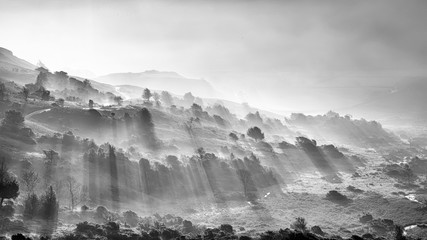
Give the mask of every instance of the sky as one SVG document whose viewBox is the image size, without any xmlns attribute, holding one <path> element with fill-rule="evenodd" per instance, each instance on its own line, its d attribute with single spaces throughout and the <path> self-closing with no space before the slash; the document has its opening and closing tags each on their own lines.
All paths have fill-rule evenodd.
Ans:
<svg viewBox="0 0 427 240">
<path fill-rule="evenodd" d="M 305 102 L 294 97 L 302 92 L 294 89 L 326 87 L 353 87 L 357 85 L 371 85 L 386 84 L 389 77 L 404 77 L 410 75 L 424 74 L 427 62 L 427 1 L 423 0 L 310 0 L 258 0 L 209 1 L 205 0 L 167 0 L 145 1 L 141 0 L 45 1 L 0 0 L 0 46 L 12 50 L 15 55 L 35 63 L 40 60 L 51 69 L 62 70 L 90 77 L 116 72 L 141 72 L 147 70 L 174 71 L 186 77 L 207 80 L 230 100 L 244 101 L 256 106 L 280 110 L 300 108 L 318 108 L 311 98 Z"/>
</svg>

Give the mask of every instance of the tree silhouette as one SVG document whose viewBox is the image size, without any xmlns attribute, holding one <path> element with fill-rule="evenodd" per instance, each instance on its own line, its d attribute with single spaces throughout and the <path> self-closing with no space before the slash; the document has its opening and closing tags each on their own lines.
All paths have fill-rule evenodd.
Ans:
<svg viewBox="0 0 427 240">
<path fill-rule="evenodd" d="M 21 112 L 14 110 L 13 110 L 6 111 L 5 116 L 5 117 L 2 122 L 2 127 L 7 129 L 8 130 L 17 130 L 22 127 L 25 119 L 23 117 Z"/>
<path fill-rule="evenodd" d="M 17 181 L 9 174 L 7 167 L 3 161 L 0 168 L 0 206 L 1 208 L 4 200 L 5 199 L 15 199 L 19 194 L 19 185 Z"/>
<path fill-rule="evenodd" d="M 166 91 L 162 91 L 161 96 L 161 101 L 165 106 L 169 106 L 173 105 L 173 99 L 170 93 Z"/>
<path fill-rule="evenodd" d="M 22 94 L 24 98 L 25 101 L 27 102 L 29 95 L 29 89 L 25 87 L 23 87 Z"/>
<path fill-rule="evenodd" d="M 244 169 L 239 169 L 237 170 L 236 171 L 237 175 L 242 184 L 245 197 L 249 200 L 254 200 L 256 196 L 255 192 L 257 190 L 254 182 L 252 178 L 251 174 L 248 170 Z"/>
<path fill-rule="evenodd" d="M 193 93 L 189 92 L 185 94 L 184 94 L 183 98 L 186 104 L 188 105 L 192 105 L 194 103 L 195 97 L 191 94 Z"/>
<path fill-rule="evenodd" d="M 238 136 L 234 133 L 231 132 L 229 135 L 230 139 L 234 140 L 232 141 L 237 141 L 238 140 Z"/>
<path fill-rule="evenodd" d="M 90 99 L 89 102 L 89 108 L 92 109 L 93 109 L 94 103 L 94 101 Z"/>
<path fill-rule="evenodd" d="M 149 102 L 151 97 L 153 96 L 151 92 L 148 88 L 145 88 L 143 92 L 142 98 L 147 102 Z"/>
<path fill-rule="evenodd" d="M 6 92 L 6 88 L 4 83 L 0 83 L 0 101 L 5 101 L 6 99 L 7 94 Z"/>
<path fill-rule="evenodd" d="M 261 140 L 265 139 L 264 138 L 264 133 L 262 133 L 261 129 L 255 126 L 256 127 L 249 128 L 247 132 L 247 135 L 252 138 L 256 140 L 256 141 Z"/>
<path fill-rule="evenodd" d="M 117 161 L 115 152 L 115 148 L 113 146 L 109 145 L 109 158 L 110 178 L 110 187 L 112 199 L 114 201 L 119 201 L 119 195 L 118 176 Z"/>
<path fill-rule="evenodd" d="M 50 186 L 46 192 L 41 196 L 40 203 L 40 216 L 45 219 L 48 220 L 56 220 L 58 216 L 59 203 L 58 203 L 55 191 L 54 191 L 52 186 Z"/>
</svg>

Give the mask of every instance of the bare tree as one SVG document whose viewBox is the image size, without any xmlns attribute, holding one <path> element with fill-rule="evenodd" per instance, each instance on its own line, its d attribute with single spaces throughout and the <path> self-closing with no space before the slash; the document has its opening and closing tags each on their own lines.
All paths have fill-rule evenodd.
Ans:
<svg viewBox="0 0 427 240">
<path fill-rule="evenodd" d="M 84 199 L 82 196 L 82 185 L 75 180 L 76 179 L 71 176 L 70 176 L 65 179 L 65 182 L 68 194 L 69 194 L 70 208 L 73 211 L 76 205 L 80 204 L 83 200 Z"/>
<path fill-rule="evenodd" d="M 37 173 L 31 168 L 30 169 L 26 169 L 22 174 L 21 178 L 21 182 L 24 187 L 25 191 L 29 194 L 33 193 L 40 179 Z"/>
</svg>

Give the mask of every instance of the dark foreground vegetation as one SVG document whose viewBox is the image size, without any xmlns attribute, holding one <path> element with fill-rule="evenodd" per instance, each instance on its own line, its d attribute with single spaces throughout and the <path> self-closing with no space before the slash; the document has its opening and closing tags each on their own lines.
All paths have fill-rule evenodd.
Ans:
<svg viewBox="0 0 427 240">
<path fill-rule="evenodd" d="M 170 240 L 174 239 L 178 240 L 193 239 L 201 240 L 204 239 L 230 239 L 249 240 L 253 239 L 266 240 L 340 240 L 344 239 L 355 240 L 384 240 L 388 239 L 399 240 L 410 240 L 415 239 L 404 236 L 404 229 L 400 226 L 393 226 L 387 238 L 383 237 L 378 237 L 372 234 L 367 233 L 362 236 L 353 235 L 349 238 L 343 238 L 339 236 L 326 234 L 319 226 L 308 227 L 307 223 L 304 218 L 296 218 L 289 228 L 281 229 L 277 231 L 268 231 L 250 236 L 242 232 L 243 228 L 235 229 L 230 224 L 222 224 L 218 227 L 208 228 L 201 226 L 193 225 L 192 222 L 169 214 L 162 217 L 156 214 L 151 217 L 141 218 L 131 211 L 123 213 L 122 219 L 124 223 L 117 221 L 111 221 L 100 224 L 85 221 L 77 224 L 71 229 L 55 236 L 40 236 L 34 237 L 19 233 L 10 236 L 12 240 L 25 240 L 38 239 L 43 240 L 48 239 L 71 240 L 96 239 L 131 240 Z M 2 239 L 8 239 L 3 236 Z"/>
</svg>

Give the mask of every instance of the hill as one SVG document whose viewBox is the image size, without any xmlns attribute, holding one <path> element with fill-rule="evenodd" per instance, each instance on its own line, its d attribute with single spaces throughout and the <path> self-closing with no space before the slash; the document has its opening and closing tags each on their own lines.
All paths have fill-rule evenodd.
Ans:
<svg viewBox="0 0 427 240">
<path fill-rule="evenodd" d="M 137 73 L 114 73 L 99 77 L 95 78 L 94 80 L 112 85 L 132 85 L 144 88 L 156 89 L 160 89 L 170 91 L 182 95 L 187 92 L 191 92 L 196 95 L 207 97 L 214 97 L 218 96 L 218 93 L 208 81 L 204 80 L 187 78 L 173 72 L 164 72 L 153 70 Z"/>
<path fill-rule="evenodd" d="M 0 79 L 7 81 L 15 81 L 15 82 L 23 85 L 24 84 L 32 83 L 38 74 L 36 70 L 36 66 L 26 61 L 15 56 L 12 51 L 0 47 Z"/>
</svg>

